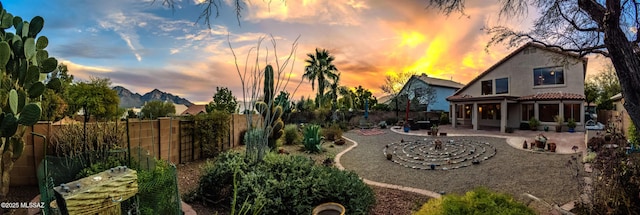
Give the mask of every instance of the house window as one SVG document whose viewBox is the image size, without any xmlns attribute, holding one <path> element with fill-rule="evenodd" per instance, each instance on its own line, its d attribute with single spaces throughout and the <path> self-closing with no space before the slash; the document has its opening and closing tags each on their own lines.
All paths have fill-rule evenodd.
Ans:
<svg viewBox="0 0 640 215">
<path fill-rule="evenodd" d="M 551 85 L 555 85 L 564 84 L 564 80 L 563 69 L 562 67 L 549 67 L 547 68 L 538 68 L 533 70 L 533 78 L 534 86 Z"/>
<path fill-rule="evenodd" d="M 522 116 L 521 120 L 524 121 L 529 121 L 531 117 L 534 117 L 534 105 L 532 104 L 522 104 L 521 110 L 522 110 L 521 116 Z"/>
<path fill-rule="evenodd" d="M 496 120 L 497 120 L 501 119 L 500 114 L 500 105 L 498 104 L 482 104 L 478 106 L 478 111 L 481 117 L 481 119 Z"/>
<path fill-rule="evenodd" d="M 559 104 L 539 104 L 539 120 L 542 122 L 554 122 L 554 116 L 559 115 Z"/>
<path fill-rule="evenodd" d="M 508 78 L 501 78 L 495 80 L 496 84 L 496 94 L 507 94 L 509 91 Z"/>
<path fill-rule="evenodd" d="M 417 87 L 416 89 L 415 87 L 414 93 L 415 97 L 420 97 L 424 95 L 426 91 L 424 87 Z"/>
<path fill-rule="evenodd" d="M 572 118 L 576 121 L 579 122 L 580 120 L 580 104 L 564 104 L 564 118 L 565 122 Z"/>
<path fill-rule="evenodd" d="M 471 117 L 471 111 L 472 105 L 466 104 L 468 105 L 464 105 L 464 110 L 465 114 L 464 112 L 465 116 L 464 114 L 465 117 L 463 118 L 470 119 Z"/>
<path fill-rule="evenodd" d="M 481 84 L 482 89 L 481 90 L 482 95 L 491 95 L 493 90 L 492 81 L 494 80 L 489 80 L 485 81 L 482 81 Z"/>
</svg>

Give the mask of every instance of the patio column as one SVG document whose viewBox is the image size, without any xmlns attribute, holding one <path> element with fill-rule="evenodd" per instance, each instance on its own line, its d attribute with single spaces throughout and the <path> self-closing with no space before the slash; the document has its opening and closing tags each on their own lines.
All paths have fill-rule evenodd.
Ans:
<svg viewBox="0 0 640 215">
<path fill-rule="evenodd" d="M 507 105 L 507 100 L 505 99 L 503 99 L 502 103 L 501 101 L 500 109 L 501 115 L 500 128 L 501 133 L 506 133 L 507 119 L 508 114 Z"/>
<path fill-rule="evenodd" d="M 472 115 L 471 116 L 472 120 L 473 130 L 478 130 L 478 106 L 476 102 L 474 102 L 473 105 Z"/>
<path fill-rule="evenodd" d="M 452 127 L 452 128 L 456 128 L 457 121 L 455 120 L 457 120 L 457 116 L 456 114 L 457 110 L 457 106 L 459 106 L 455 103 L 451 104 L 453 105 L 453 110 L 451 112 L 452 121 L 451 119 Z"/>
</svg>

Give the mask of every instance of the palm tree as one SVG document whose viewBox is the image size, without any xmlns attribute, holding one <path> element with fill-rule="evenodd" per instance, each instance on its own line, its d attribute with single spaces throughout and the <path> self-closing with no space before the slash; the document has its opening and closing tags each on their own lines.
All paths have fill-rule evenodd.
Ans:
<svg viewBox="0 0 640 215">
<path fill-rule="evenodd" d="M 338 69 L 333 64 L 334 57 L 330 55 L 328 51 L 324 49 L 320 50 L 316 48 L 314 56 L 313 52 L 306 55 L 310 58 L 304 61 L 308 64 L 305 67 L 305 72 L 302 79 L 308 79 L 312 84 L 312 88 L 314 91 L 316 79 L 318 83 L 318 90 L 317 95 L 318 101 L 318 105 L 322 104 L 322 100 L 324 96 L 325 88 L 331 84 L 327 79 L 332 79 L 336 84 L 339 77 Z"/>
</svg>

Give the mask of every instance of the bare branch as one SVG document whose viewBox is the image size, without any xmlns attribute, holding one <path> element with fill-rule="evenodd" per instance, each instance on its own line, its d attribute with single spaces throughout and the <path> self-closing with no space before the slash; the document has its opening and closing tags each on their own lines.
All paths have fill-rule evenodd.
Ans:
<svg viewBox="0 0 640 215">
<path fill-rule="evenodd" d="M 590 31 L 594 31 L 603 32 L 603 30 L 599 28 L 594 27 L 588 28 L 583 28 L 579 26 L 578 25 L 575 20 L 568 18 L 563 12 L 561 7 L 558 2 L 555 2 L 555 6 L 557 9 L 560 16 L 574 28 L 579 31 L 584 31 L 582 32 Z"/>
</svg>

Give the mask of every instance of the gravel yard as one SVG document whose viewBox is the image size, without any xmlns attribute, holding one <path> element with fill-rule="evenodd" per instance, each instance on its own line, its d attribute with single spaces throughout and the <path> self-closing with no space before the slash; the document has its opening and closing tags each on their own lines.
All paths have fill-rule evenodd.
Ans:
<svg viewBox="0 0 640 215">
<path fill-rule="evenodd" d="M 374 181 L 411 187 L 429 190 L 436 192 L 457 193 L 462 194 L 478 186 L 484 186 L 496 191 L 505 192 L 524 202 L 529 200 L 523 198 L 522 194 L 529 193 L 550 203 L 562 205 L 578 198 L 579 192 L 578 180 L 575 176 L 575 171 L 568 167 L 567 162 L 573 161 L 571 155 L 563 155 L 548 153 L 535 153 L 513 148 L 506 143 L 505 139 L 486 137 L 441 137 L 442 141 L 451 138 L 466 138 L 489 143 L 497 149 L 496 155 L 480 164 L 458 169 L 444 171 L 418 170 L 404 167 L 387 160 L 383 153 L 384 146 L 393 141 L 397 142 L 402 139 L 410 141 L 426 138 L 424 137 L 403 135 L 390 132 L 381 135 L 363 136 L 353 131 L 344 133 L 344 136 L 357 142 L 358 146 L 342 156 L 340 162 L 346 169 L 355 171 L 359 176 Z M 582 168 L 579 173 L 582 175 Z"/>
</svg>

